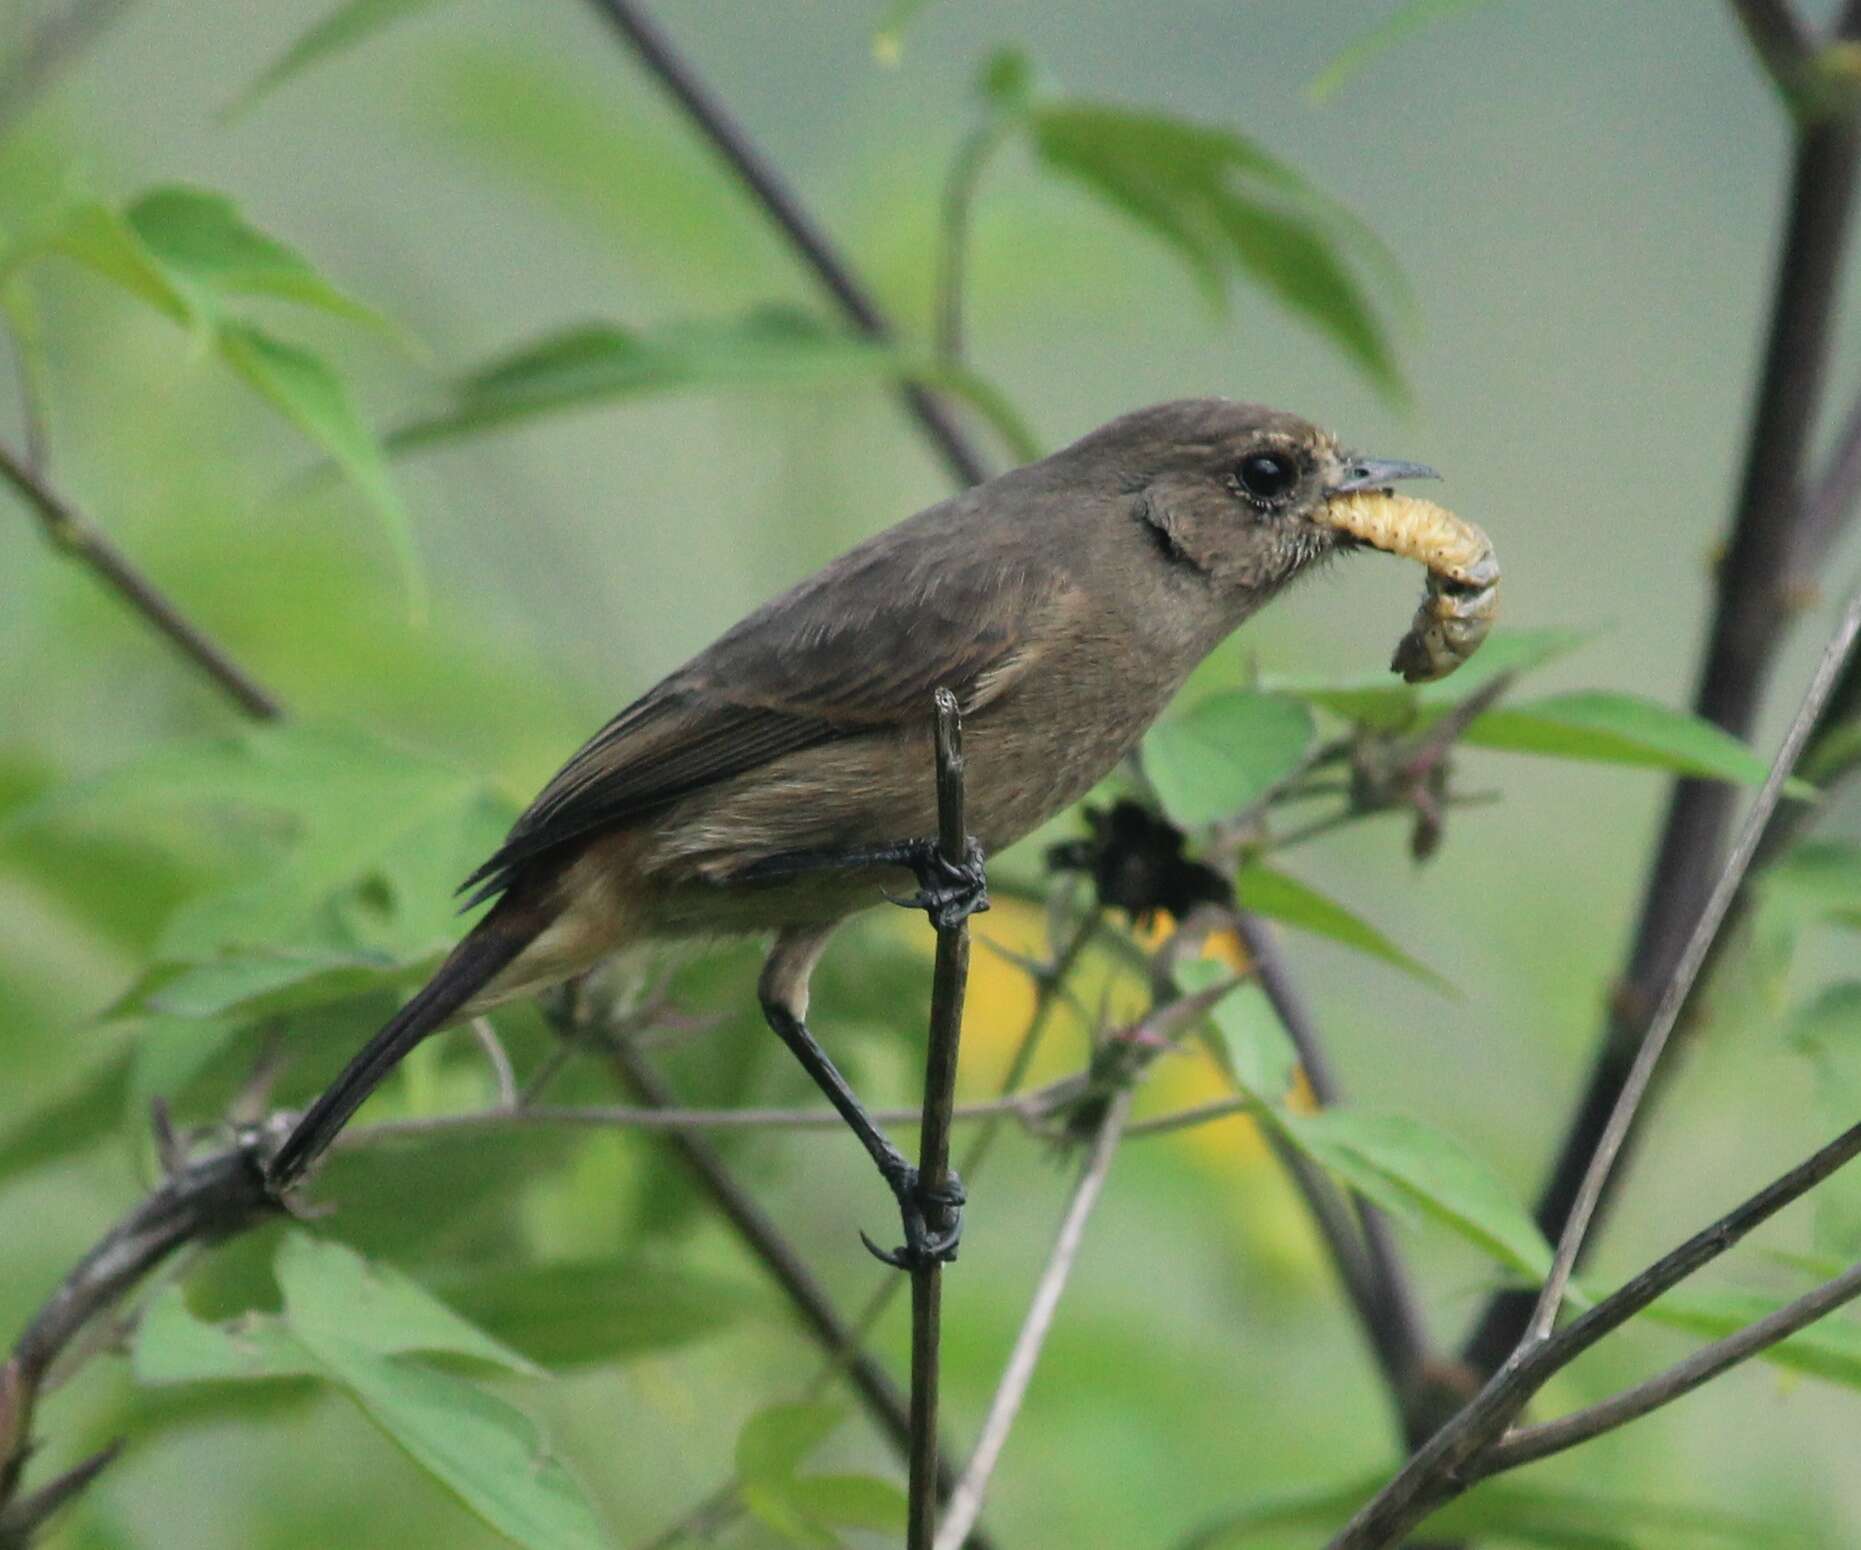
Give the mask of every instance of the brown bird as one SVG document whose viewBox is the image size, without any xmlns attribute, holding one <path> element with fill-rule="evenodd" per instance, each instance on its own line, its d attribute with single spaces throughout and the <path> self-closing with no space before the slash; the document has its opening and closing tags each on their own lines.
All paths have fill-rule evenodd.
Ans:
<svg viewBox="0 0 1861 1550">
<path fill-rule="evenodd" d="M 612 719 L 560 770 L 465 886 L 495 905 L 305 1114 L 270 1165 L 273 1188 L 285 1190 L 315 1161 L 386 1073 L 426 1035 L 502 1002 L 582 974 L 618 947 L 646 939 L 773 931 L 758 990 L 766 1018 L 866 1146 L 901 1206 L 910 1258 L 951 1255 L 955 1236 L 926 1230 L 926 1210 L 958 1201 L 921 1199 L 915 1170 L 881 1132 L 806 1026 L 809 977 L 837 924 L 917 876 L 917 903 L 947 917 L 983 902 L 980 858 L 939 855 L 929 714 L 934 690 L 950 688 L 964 713 L 969 824 L 983 852 L 999 851 L 1083 795 L 1131 749 L 1203 657 L 1297 575 L 1352 540 L 1318 519 L 1331 496 L 1434 472 L 1418 464 L 1356 458 L 1306 420 L 1257 405 L 1204 398 L 1166 403 L 1124 415 L 1057 453 L 946 500 L 871 538 L 747 618 Z"/>
</svg>

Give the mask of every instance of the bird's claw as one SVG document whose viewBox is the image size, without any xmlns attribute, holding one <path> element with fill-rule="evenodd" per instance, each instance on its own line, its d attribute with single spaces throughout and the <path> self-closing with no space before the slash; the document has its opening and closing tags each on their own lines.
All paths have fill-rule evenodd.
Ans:
<svg viewBox="0 0 1861 1550">
<path fill-rule="evenodd" d="M 983 850 L 978 842 L 971 840 L 961 861 L 951 860 L 937 841 L 927 841 L 915 848 L 906 863 L 918 879 L 919 891 L 911 896 L 891 901 L 903 907 L 924 910 L 934 926 L 941 930 L 953 927 L 971 915 L 990 909 Z"/>
<path fill-rule="evenodd" d="M 860 1235 L 865 1246 L 879 1261 L 898 1269 L 912 1271 L 935 1264 L 955 1261 L 963 1227 L 962 1210 L 967 1197 L 959 1176 L 948 1172 L 942 1185 L 934 1189 L 922 1184 L 917 1169 L 908 1167 L 889 1180 L 899 1203 L 905 1243 L 896 1250 L 884 1250 L 862 1231 Z"/>
</svg>

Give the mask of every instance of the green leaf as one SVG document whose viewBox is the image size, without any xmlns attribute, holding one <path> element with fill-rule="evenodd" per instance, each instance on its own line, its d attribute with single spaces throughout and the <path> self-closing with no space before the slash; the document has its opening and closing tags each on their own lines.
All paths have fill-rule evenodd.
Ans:
<svg viewBox="0 0 1861 1550">
<path fill-rule="evenodd" d="M 391 451 L 404 452 L 505 427 L 528 418 L 681 389 L 820 388 L 882 380 L 909 380 L 945 389 L 966 399 L 988 419 L 1019 456 L 1040 456 L 1035 440 L 1000 394 L 973 373 L 930 360 L 788 309 L 766 308 L 727 322 L 688 322 L 640 332 L 609 323 L 589 323 L 547 335 L 467 375 L 456 385 L 451 403 L 441 411 L 398 428 L 386 440 Z"/>
<path fill-rule="evenodd" d="M 778 1486 L 794 1478 L 807 1457 L 817 1450 L 841 1423 L 846 1412 L 838 1406 L 822 1402 L 796 1402 L 771 1405 L 751 1416 L 738 1435 L 735 1452 L 735 1470 L 744 1483 Z"/>
<path fill-rule="evenodd" d="M 1461 736 L 1466 744 L 1584 760 L 1645 766 L 1742 784 L 1760 785 L 1768 774 L 1768 765 L 1741 742 L 1707 721 L 1638 696 L 1601 691 L 1566 694 L 1488 711 L 1474 720 Z"/>
<path fill-rule="evenodd" d="M 185 186 L 169 186 L 148 191 L 130 204 L 126 220 L 144 246 L 172 271 L 206 292 L 226 296 L 259 295 L 282 299 L 327 312 L 389 332 L 397 331 L 382 315 L 347 295 L 318 273 L 299 253 L 248 224 L 230 199 L 206 190 Z"/>
<path fill-rule="evenodd" d="M 1801 920 L 1829 921 L 1845 925 L 1861 925 L 1861 844 L 1840 840 L 1801 842 L 1763 872 L 1760 884 L 1767 908 L 1785 911 Z"/>
<path fill-rule="evenodd" d="M 1544 629 L 1540 630 L 1502 630 L 1494 634 L 1469 663 L 1447 678 L 1423 685 L 1409 685 L 1387 676 L 1339 681 L 1272 679 L 1265 687 L 1352 721 L 1383 730 L 1399 731 L 1433 719 L 1472 696 L 1502 673 L 1525 674 L 1584 643 L 1587 637 L 1578 632 Z"/>
<path fill-rule="evenodd" d="M 84 1061 L 85 1069 L 59 1088 L 54 1096 L 16 1116 L 0 1134 L 0 1181 L 75 1154 L 103 1138 L 122 1132 L 132 1057 L 127 1047 L 118 1047 Z"/>
<path fill-rule="evenodd" d="M 380 445 L 356 410 L 341 378 L 315 354 L 246 323 L 224 322 L 217 333 L 221 354 L 231 367 L 331 458 L 381 517 L 398 560 L 417 616 L 425 610 L 425 581 L 411 520 L 396 488 Z"/>
<path fill-rule="evenodd" d="M 294 723 L 250 729 L 232 737 L 184 740 L 152 748 L 114 770 L 47 795 L 13 816 L 8 826 L 86 820 L 144 824 L 151 812 L 187 810 L 224 829 L 230 814 L 283 818 L 272 863 L 251 863 L 239 882 L 189 898 L 168 920 L 157 947 L 165 966 L 134 992 L 128 1005 L 196 1015 L 297 1009 L 392 985 L 448 945 L 455 931 L 449 890 L 507 826 L 509 805 L 490 797 L 480 779 L 440 760 L 421 757 L 350 729 Z"/>
<path fill-rule="evenodd" d="M 1144 737 L 1142 766 L 1169 817 L 1182 828 L 1195 829 L 1229 816 L 1262 797 L 1301 766 L 1316 733 L 1307 707 L 1285 696 L 1237 690 L 1206 698 L 1185 714 L 1161 722 Z"/>
<path fill-rule="evenodd" d="M 541 1366 L 559 1368 L 629 1360 L 650 1353 L 673 1349 L 716 1334 L 741 1319 L 759 1301 L 750 1290 L 733 1281 L 688 1269 L 631 1258 L 495 1267 L 447 1278 L 441 1285 L 450 1303 L 469 1319 Z"/>
<path fill-rule="evenodd" d="M 121 215 L 100 202 L 87 199 L 65 208 L 53 230 L 15 249 L 6 262 L 8 270 L 43 251 L 57 254 L 87 267 L 185 328 L 200 329 L 205 323 L 198 299 L 186 282 L 149 249 L 131 224 Z"/>
<path fill-rule="evenodd" d="M 1404 1116 L 1333 1109 L 1309 1115 L 1289 1113 L 1281 1121 L 1295 1142 L 1354 1189 L 1406 1217 L 1421 1213 L 1447 1226 L 1495 1260 L 1536 1280 L 1550 1268 L 1551 1250 L 1530 1217 L 1479 1159 L 1451 1136 Z"/>
<path fill-rule="evenodd" d="M 905 1494 L 892 1482 L 876 1477 L 857 1475 L 815 1475 L 795 1478 L 787 1486 L 787 1498 L 811 1519 L 838 1526 L 902 1536 L 906 1527 L 908 1504 Z"/>
<path fill-rule="evenodd" d="M 1023 115 L 1037 158 L 1149 230 L 1182 257 L 1212 303 L 1220 305 L 1232 276 L 1246 273 L 1331 338 L 1389 397 L 1400 399 L 1405 393 L 1383 326 L 1341 254 L 1348 246 L 1380 265 L 1385 257 L 1358 224 L 1310 188 L 1299 175 L 1239 134 L 1163 115 L 1067 100 L 1032 104 Z"/>
<path fill-rule="evenodd" d="M 366 1260 L 339 1243 L 292 1232 L 281 1244 L 274 1267 L 293 1333 L 307 1341 L 324 1332 L 380 1356 L 414 1352 L 453 1356 L 523 1376 L 541 1376 L 537 1365 L 472 1324 L 395 1268 Z"/>
<path fill-rule="evenodd" d="M 311 67 L 353 49 L 399 21 L 434 7 L 436 0 L 346 0 L 305 31 L 240 96 L 222 115 L 228 119 L 248 111 L 259 99 Z"/>
<path fill-rule="evenodd" d="M 1447 995 L 1456 993 L 1448 981 L 1401 950 L 1387 936 L 1339 904 L 1299 880 L 1257 862 L 1244 866 L 1236 876 L 1237 897 L 1243 909 L 1328 938 L 1392 965 Z"/>
<path fill-rule="evenodd" d="M 1438 22 L 1486 3 L 1486 0 L 1408 0 L 1387 17 L 1364 32 L 1337 55 L 1307 87 L 1308 95 L 1315 102 L 1323 102 L 1376 58 Z"/>
<path fill-rule="evenodd" d="M 1290 1093 L 1298 1063 L 1297 1055 L 1283 1025 L 1260 986 L 1251 980 L 1223 995 L 1210 1010 L 1209 1018 L 1220 1038 L 1219 1056 L 1245 1095 L 1279 1106 Z M 1175 973 L 1181 987 L 1191 993 L 1212 989 L 1230 976 L 1228 967 L 1206 958 L 1182 962 Z"/>
<path fill-rule="evenodd" d="M 181 966 L 123 1010 L 146 1009 L 197 1020 L 235 1014 L 243 1020 L 271 1017 L 352 999 L 375 990 L 399 986 L 407 977 L 406 967 L 389 959 L 338 954 L 307 948 L 301 951 L 252 947 L 231 956 Z"/>
<path fill-rule="evenodd" d="M 611 1543 L 581 1488 L 550 1449 L 536 1422 L 509 1404 L 465 1380 L 404 1359 L 376 1355 L 319 1323 L 299 1334 L 326 1374 L 344 1387 L 383 1433 L 490 1527 L 527 1550 L 603 1550 Z"/>
<path fill-rule="evenodd" d="M 196 1382 L 270 1380 L 320 1376 L 320 1364 L 277 1315 L 253 1311 L 217 1324 L 194 1316 L 179 1286 L 168 1286 L 157 1295 L 139 1321 L 132 1350 L 132 1368 L 137 1381 L 150 1386 Z"/>
</svg>

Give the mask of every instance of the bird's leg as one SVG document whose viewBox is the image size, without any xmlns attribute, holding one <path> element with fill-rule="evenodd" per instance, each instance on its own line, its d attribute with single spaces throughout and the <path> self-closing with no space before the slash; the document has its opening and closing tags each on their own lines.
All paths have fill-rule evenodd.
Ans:
<svg viewBox="0 0 1861 1550">
<path fill-rule="evenodd" d="M 933 1193 L 922 1188 L 918 1171 L 882 1131 L 806 1025 L 809 976 L 828 939 L 832 927 L 794 927 L 780 933 L 770 953 L 759 984 L 759 995 L 766 1020 L 863 1144 L 898 1202 L 905 1239 L 904 1248 L 889 1254 L 865 1240 L 877 1257 L 902 1268 L 955 1258 L 961 1231 L 962 1186 L 953 1172 L 945 1188 Z M 932 1219 L 949 1224 L 940 1230 L 931 1226 Z"/>
<path fill-rule="evenodd" d="M 878 867 L 902 867 L 913 871 L 920 886 L 916 895 L 892 901 L 904 907 L 923 909 L 938 929 L 954 926 L 969 915 L 989 909 L 984 858 L 980 845 L 972 839 L 964 858 L 949 858 L 937 840 L 918 838 L 844 849 L 798 850 L 764 858 L 730 875 L 731 883 L 771 882 L 827 871 L 854 871 Z"/>
</svg>

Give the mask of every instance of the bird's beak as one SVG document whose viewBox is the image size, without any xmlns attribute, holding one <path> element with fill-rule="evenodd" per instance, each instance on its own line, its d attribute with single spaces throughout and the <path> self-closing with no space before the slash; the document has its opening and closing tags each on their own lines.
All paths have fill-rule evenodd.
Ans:
<svg viewBox="0 0 1861 1550">
<path fill-rule="evenodd" d="M 1441 475 L 1430 466 L 1416 462 L 1390 459 L 1354 458 L 1345 465 L 1343 478 L 1329 488 L 1327 494 L 1334 495 L 1383 488 L 1399 480 L 1424 478 L 1441 479 Z"/>
</svg>

